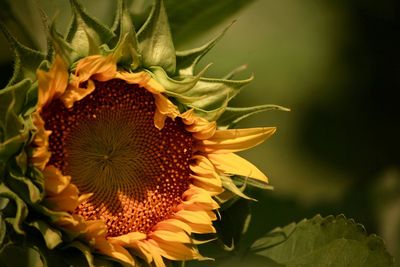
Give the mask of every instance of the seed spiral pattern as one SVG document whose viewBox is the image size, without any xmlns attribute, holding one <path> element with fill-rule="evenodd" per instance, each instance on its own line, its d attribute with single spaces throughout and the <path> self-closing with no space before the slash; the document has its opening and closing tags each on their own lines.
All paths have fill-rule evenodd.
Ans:
<svg viewBox="0 0 400 267">
<path fill-rule="evenodd" d="M 136 231 L 148 233 L 155 224 L 171 216 L 178 204 L 182 202 L 182 194 L 189 188 L 190 174 L 189 164 L 192 157 L 193 136 L 184 129 L 184 125 L 180 119 L 173 120 L 168 117 L 163 130 L 158 130 L 154 125 L 155 101 L 151 93 L 135 84 L 128 84 L 122 80 L 114 79 L 106 82 L 95 81 L 96 90 L 82 100 L 75 102 L 73 108 L 67 109 L 60 100 L 56 100 L 42 110 L 41 115 L 45 122 L 45 128 L 52 131 L 49 137 L 49 149 L 51 156 L 48 165 L 54 165 L 65 175 L 69 175 L 82 194 L 93 193 L 91 197 L 77 208 L 74 213 L 82 215 L 85 220 L 104 220 L 108 229 L 108 236 L 117 236 Z"/>
</svg>

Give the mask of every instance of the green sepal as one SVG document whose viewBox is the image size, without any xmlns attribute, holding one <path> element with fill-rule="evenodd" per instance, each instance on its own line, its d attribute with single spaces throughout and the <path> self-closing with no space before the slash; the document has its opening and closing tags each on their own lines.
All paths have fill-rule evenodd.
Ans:
<svg viewBox="0 0 400 267">
<path fill-rule="evenodd" d="M 48 17 L 46 13 L 43 9 L 42 7 L 38 6 L 37 9 L 38 9 L 42 24 L 44 29 L 45 29 L 46 35 L 46 60 L 51 61 L 54 55 L 54 48 L 50 34 L 50 25 Z"/>
<path fill-rule="evenodd" d="M 229 80 L 232 79 L 238 74 L 242 72 L 248 68 L 248 65 L 246 64 L 242 65 L 241 65 L 237 67 L 230 72 L 222 78 L 225 79 Z"/>
<path fill-rule="evenodd" d="M 184 95 L 184 93 L 190 91 L 190 89 L 194 87 L 201 77 L 207 70 L 212 64 L 209 64 L 201 71 L 195 76 L 182 76 L 171 78 L 168 75 L 165 70 L 160 67 L 150 67 L 148 72 L 166 89 L 166 94 L 171 97 L 175 98 L 180 104 L 189 105 L 194 102 L 204 98 L 204 96 L 192 96 L 194 97 Z"/>
<path fill-rule="evenodd" d="M 264 182 L 260 180 L 251 178 L 252 177 L 246 177 L 238 175 L 233 175 L 235 176 L 231 176 L 232 179 L 237 186 L 244 186 L 242 185 L 250 186 L 258 188 L 265 190 L 273 190 L 273 186 L 272 186 L 266 182 Z"/>
<path fill-rule="evenodd" d="M 79 4 L 77 0 L 70 0 L 72 10 L 73 14 L 73 19 L 69 31 L 67 35 L 66 40 L 70 45 L 75 52 L 70 56 L 73 62 L 80 58 L 90 55 L 99 53 L 99 47 L 103 44 L 107 44 L 111 39 L 115 37 L 111 30 L 110 30 L 95 19 L 93 18 L 84 11 L 82 6 Z"/>
<path fill-rule="evenodd" d="M 3 216 L 5 221 L 11 224 L 15 232 L 19 234 L 25 234 L 24 228 L 23 230 L 22 225 L 28 214 L 28 208 L 23 200 L 3 183 L 0 183 L 0 198 L 6 198 L 10 200 L 7 205 L 2 211 Z"/>
<path fill-rule="evenodd" d="M 190 96 L 197 96 L 206 95 L 207 97 L 193 103 L 191 105 L 198 108 L 205 110 L 211 110 L 222 106 L 226 99 L 229 101 L 235 96 L 239 93 L 242 87 L 248 84 L 253 80 L 253 75 L 249 78 L 244 80 L 229 80 L 206 78 L 200 78 L 199 82 L 189 91 L 184 94 Z"/>
<path fill-rule="evenodd" d="M 324 218 L 318 215 L 309 220 L 303 220 L 297 224 L 293 223 L 281 228 L 276 229 L 254 242 L 249 251 L 258 255 L 269 258 L 277 263 L 286 266 L 393 266 L 393 259 L 387 251 L 381 238 L 375 235 L 368 235 L 362 225 L 358 224 L 342 215 L 336 217 L 330 216 Z"/>
<path fill-rule="evenodd" d="M 176 51 L 176 71 L 177 75 L 185 75 L 194 76 L 194 70 L 197 64 L 201 59 L 205 55 L 206 55 L 225 34 L 235 21 L 233 21 L 230 25 L 223 30 L 220 34 L 207 43 L 200 47 L 182 51 Z"/>
<path fill-rule="evenodd" d="M 169 77 L 165 70 L 160 67 L 154 66 L 149 68 L 149 69 L 155 78 L 166 90 L 169 93 L 177 95 L 181 95 L 186 93 L 190 91 L 197 83 L 203 74 L 207 71 L 211 64 L 209 64 L 205 67 L 195 76 L 177 76 L 173 78 Z M 199 99 L 198 97 L 194 99 Z"/>
<path fill-rule="evenodd" d="M 38 187 L 31 179 L 26 176 L 26 169 L 24 173 L 23 168 L 26 168 L 28 163 L 27 162 L 26 152 L 22 151 L 18 156 L 10 160 L 7 169 L 7 173 L 5 178 L 5 182 L 9 188 L 13 190 L 16 193 L 27 203 L 33 204 L 38 202 L 42 200 L 44 194 L 43 187 Z M 25 157 L 24 162 L 20 163 L 22 166 L 22 168 L 18 166 L 16 159 L 20 157 Z"/>
<path fill-rule="evenodd" d="M 10 156 L 15 154 L 20 149 L 21 145 L 29 139 L 29 129 L 26 127 L 25 122 L 20 114 L 23 112 L 27 93 L 31 86 L 31 82 L 28 78 L 16 84 L 8 87 L 0 91 L 0 160 L 6 161 Z"/>
<path fill-rule="evenodd" d="M 159 66 L 163 68 L 169 75 L 173 75 L 175 73 L 176 65 L 175 50 L 171 34 L 168 20 L 164 5 L 163 0 L 156 0 L 151 12 L 147 20 L 138 32 L 137 36 L 139 43 L 140 52 L 142 56 L 142 62 L 144 67 Z"/>
<path fill-rule="evenodd" d="M 30 87 L 26 93 L 26 98 L 23 110 L 22 111 L 22 115 L 27 118 L 29 118 L 28 114 L 29 115 L 32 114 L 37 109 L 38 97 L 38 81 L 35 81 Z M 43 61 L 46 62 L 48 61 Z"/>
<path fill-rule="evenodd" d="M 62 236 L 61 232 L 55 229 L 45 222 L 41 220 L 38 220 L 33 222 L 29 223 L 30 226 L 38 230 L 41 234 L 42 235 L 48 249 L 53 249 L 61 243 L 62 243 Z"/>
<path fill-rule="evenodd" d="M 278 105 L 268 104 L 264 104 L 266 105 L 262 105 L 250 107 L 227 107 L 225 111 L 222 115 L 218 120 L 217 123 L 219 128 L 221 129 L 225 129 L 230 128 L 234 126 L 239 122 L 244 119 L 252 115 L 266 111 L 274 110 L 285 111 L 290 111 L 290 109 Z"/>
<path fill-rule="evenodd" d="M 114 26 L 115 28 L 114 32 L 119 36 L 118 42 L 112 50 L 113 55 L 117 61 L 118 65 L 123 66 L 129 66 L 130 69 L 133 70 L 137 69 L 141 63 L 141 57 L 138 52 L 138 43 L 136 37 L 136 33 L 130 15 L 124 6 L 122 0 L 118 0 L 118 9 L 117 13 L 118 23 Z"/>
<path fill-rule="evenodd" d="M 58 211 L 54 211 L 44 206 L 43 203 L 34 203 L 36 204 L 32 205 L 33 209 L 37 212 L 44 215 L 48 218 L 50 222 L 55 222 L 61 217 L 70 216 L 70 214 L 66 212 Z"/>
<path fill-rule="evenodd" d="M 11 34 L 7 29 L 3 23 L 0 23 L 0 27 L 14 52 L 14 71 L 12 77 L 9 82 L 8 86 L 16 84 L 23 80 L 27 78 L 32 81 L 32 82 L 36 80 L 36 69 L 45 58 L 45 54 L 34 50 L 27 47 L 18 42 Z"/>
<path fill-rule="evenodd" d="M 69 66 L 73 63 L 73 59 L 72 56 L 77 54 L 77 53 L 74 49 L 63 37 L 60 33 L 56 30 L 55 21 L 53 21 L 50 26 L 49 33 L 51 39 L 56 53 L 60 55 L 66 62 Z"/>
<path fill-rule="evenodd" d="M 229 100 L 227 97 L 224 102 L 221 105 L 221 106 L 211 110 L 206 110 L 193 106 L 189 104 L 189 108 L 193 108 L 194 109 L 196 114 L 201 117 L 209 121 L 215 121 L 224 113 L 227 106 L 229 102 Z"/>
<path fill-rule="evenodd" d="M 232 177 L 221 175 L 221 179 L 223 188 L 239 197 L 243 198 L 248 200 L 257 201 L 256 199 L 250 197 L 243 193 L 246 187 L 246 184 L 243 184 L 240 188 L 235 184 L 231 178 Z M 216 197 L 217 199 L 220 203 L 224 203 L 230 199 L 233 195 L 230 194 L 228 198 L 224 198 L 224 196 L 228 196 L 229 195 L 224 195 L 223 193 Z"/>
</svg>

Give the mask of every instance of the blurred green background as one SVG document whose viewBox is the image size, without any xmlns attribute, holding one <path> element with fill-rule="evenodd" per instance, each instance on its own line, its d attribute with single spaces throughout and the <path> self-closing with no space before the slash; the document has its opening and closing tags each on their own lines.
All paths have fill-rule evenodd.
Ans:
<svg viewBox="0 0 400 267">
<path fill-rule="evenodd" d="M 241 123 L 239 127 L 278 126 L 277 134 L 261 146 L 241 154 L 253 162 L 269 176 L 274 191 L 250 191 L 259 201 L 250 204 L 253 214 L 248 233 L 241 245 L 245 246 L 272 229 L 319 213 L 325 215 L 342 213 L 364 225 L 369 233 L 377 233 L 385 239 L 389 251 L 396 257 L 400 257 L 400 136 L 399 103 L 396 91 L 400 86 L 399 43 L 395 37 L 400 32 L 395 23 L 395 1 L 329 0 L 322 1 L 312 0 L 207 1 L 200 10 L 185 10 L 193 1 L 166 0 L 177 49 L 184 49 L 200 45 L 216 35 L 235 18 L 236 22 L 224 37 L 202 61 L 203 65 L 209 62 L 215 63 L 206 75 L 217 77 L 223 76 L 239 65 L 247 64 L 249 68 L 238 77 L 244 78 L 254 73 L 255 79 L 232 103 L 237 106 L 249 106 L 267 103 L 282 105 L 291 108 L 291 112 L 269 112 L 256 115 Z M 7 24 L 24 44 L 44 48 L 45 40 L 38 13 L 34 7 L 35 1 L 2 1 L 2 12 Z M 58 12 L 58 27 L 61 31 L 66 28 L 70 14 L 67 1 L 40 0 L 51 19 Z M 115 7 L 114 1 L 82 1 L 90 13 L 109 25 L 113 19 L 111 10 Z M 11 53 L 4 38 L 0 37 L 0 71 L 1 88 L 5 85 L 12 72 L 12 60 Z M 148 2 L 139 0 L 133 3 L 131 9 L 140 24 L 144 15 L 139 11 L 148 10 Z M 11 16 L 10 7 L 19 19 L 20 24 Z M 215 8 L 225 2 L 230 6 Z"/>
</svg>

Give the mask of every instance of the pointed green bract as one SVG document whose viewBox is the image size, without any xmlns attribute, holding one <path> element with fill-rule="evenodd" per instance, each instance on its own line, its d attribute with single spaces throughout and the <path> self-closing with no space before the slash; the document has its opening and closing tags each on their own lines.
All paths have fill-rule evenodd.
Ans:
<svg viewBox="0 0 400 267">
<path fill-rule="evenodd" d="M 13 75 L 8 84 L 8 86 L 16 84 L 21 81 L 27 78 L 32 81 L 36 80 L 36 71 L 41 62 L 45 59 L 45 54 L 31 49 L 25 46 L 20 43 L 12 36 L 4 25 L 0 22 L 0 28 L 3 32 L 9 43 L 14 53 L 14 70 Z"/>
<path fill-rule="evenodd" d="M 233 22 L 228 26 L 222 32 L 213 39 L 207 43 L 200 47 L 188 50 L 182 51 L 176 51 L 176 55 L 177 73 L 179 75 L 183 75 L 194 76 L 194 70 L 196 66 L 203 56 L 207 54 L 214 46 L 223 36 L 228 30 L 232 26 Z"/>
<path fill-rule="evenodd" d="M 27 93 L 31 87 L 31 81 L 26 79 L 16 84 L 8 87 L 0 91 L 0 159 L 6 161 L 9 157 L 17 152 L 21 146 L 23 142 L 27 140 L 29 135 L 29 130 L 20 114 L 24 110 L 27 97 Z"/>
<path fill-rule="evenodd" d="M 106 27 L 90 16 L 85 12 L 80 4 L 75 0 L 70 0 L 73 13 L 73 18 L 71 26 L 67 36 L 66 40 L 74 50 L 74 52 L 71 56 L 72 60 L 76 60 L 82 57 L 89 56 L 87 55 L 95 54 L 99 52 L 99 47 L 103 44 L 107 44 L 114 36 L 111 30 Z"/>
<path fill-rule="evenodd" d="M 240 186 L 245 185 L 250 185 L 250 186 L 259 188 L 265 190 L 271 190 L 274 188 L 269 184 L 267 183 L 257 179 L 253 179 L 249 177 L 245 177 L 237 175 L 233 176 L 232 175 L 232 180 L 237 184 Z"/>
<path fill-rule="evenodd" d="M 52 40 L 53 45 L 56 53 L 59 55 L 70 65 L 73 63 L 73 58 L 72 56 L 77 54 L 77 53 L 72 47 L 63 37 L 56 29 L 55 22 L 53 21 L 50 26 L 49 29 L 49 34 Z"/>
<path fill-rule="evenodd" d="M 12 225 L 14 231 L 20 234 L 24 234 L 25 232 L 22 225 L 28 214 L 28 208 L 24 201 L 20 197 L 7 187 L 4 183 L 0 183 L 0 198 L 5 198 L 9 200 L 6 207 L 2 211 L 2 216 L 4 216 L 4 220 Z"/>
<path fill-rule="evenodd" d="M 62 242 L 62 237 L 61 232 L 51 227 L 45 222 L 41 220 L 36 220 L 38 221 L 31 222 L 29 225 L 33 227 L 39 231 L 42 235 L 45 241 L 47 248 L 52 249 L 53 249 Z"/>
<path fill-rule="evenodd" d="M 217 120 L 222 114 L 225 110 L 227 106 L 229 101 L 239 93 L 242 87 L 246 85 L 252 81 L 253 77 L 248 78 L 250 79 L 242 80 L 224 80 L 220 79 L 200 78 L 196 85 L 190 90 L 185 93 L 181 94 L 186 97 L 196 97 L 200 99 L 195 101 L 187 105 L 198 111 L 199 115 L 209 120 Z"/>
<path fill-rule="evenodd" d="M 162 68 L 158 67 L 153 67 L 149 68 L 151 72 L 150 72 L 158 82 L 160 82 L 162 86 L 166 89 L 167 93 L 176 98 L 181 102 L 185 104 L 191 103 L 200 99 L 202 97 L 193 97 L 185 96 L 184 94 L 190 91 L 198 82 L 201 77 L 207 70 L 212 64 L 208 64 L 202 71 L 200 71 L 198 75 L 194 76 L 179 76 L 174 78 L 170 78 L 166 72 Z"/>
<path fill-rule="evenodd" d="M 149 17 L 138 33 L 138 37 L 140 52 L 142 56 L 143 67 L 159 66 L 163 68 L 167 73 L 171 75 L 175 73 L 176 66 L 175 51 L 171 35 L 167 16 L 164 5 L 163 0 L 156 0 L 153 8 Z"/>
<path fill-rule="evenodd" d="M 42 200 L 43 196 L 43 191 L 42 191 L 35 185 L 31 179 L 20 173 L 14 168 L 10 167 L 9 171 L 9 175 L 5 178 L 5 180 L 8 185 L 13 191 L 14 192 L 18 193 L 21 197 L 26 203 L 36 203 Z"/>
<path fill-rule="evenodd" d="M 136 37 L 136 33 L 131 18 L 129 14 L 123 5 L 123 1 L 119 1 L 118 6 L 117 18 L 118 20 L 114 31 L 119 37 L 118 42 L 112 52 L 119 65 L 128 67 L 132 70 L 136 69 L 140 66 L 141 62 L 141 57 L 138 52 L 138 43 Z"/>
<path fill-rule="evenodd" d="M 245 183 L 241 188 L 237 187 L 230 177 L 225 176 L 221 176 L 221 180 L 224 188 L 228 190 L 238 196 L 245 199 L 249 200 L 256 201 L 256 199 L 250 197 L 243 193 L 244 190 L 246 186 Z"/>
<path fill-rule="evenodd" d="M 291 110 L 281 106 L 269 104 L 257 106 L 249 107 L 227 107 L 225 111 L 222 115 L 218 120 L 217 122 L 220 128 L 229 128 L 233 127 L 242 120 L 248 117 L 261 112 L 273 110 L 285 111 L 289 111 Z"/>
</svg>

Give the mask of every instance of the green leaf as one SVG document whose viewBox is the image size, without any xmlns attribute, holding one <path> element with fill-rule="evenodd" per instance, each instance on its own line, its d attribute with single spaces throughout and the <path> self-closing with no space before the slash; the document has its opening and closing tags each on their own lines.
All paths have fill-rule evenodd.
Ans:
<svg viewBox="0 0 400 267">
<path fill-rule="evenodd" d="M 250 250 L 251 252 L 271 259 L 280 264 L 287 266 L 393 266 L 393 259 L 387 251 L 381 238 L 375 235 L 367 235 L 363 226 L 347 219 L 342 214 L 336 217 L 330 216 L 323 218 L 319 215 L 310 220 L 304 220 L 297 224 L 293 223 L 283 228 L 277 228 L 253 244 Z"/>
<path fill-rule="evenodd" d="M 81 57 L 99 53 L 99 48 L 102 44 L 106 44 L 116 36 L 107 27 L 103 25 L 84 11 L 83 7 L 79 4 L 77 0 L 70 0 L 73 13 L 73 18 L 66 40 L 70 45 L 75 52 L 76 50 L 76 54 L 71 56 L 72 60 L 73 61 Z"/>
<path fill-rule="evenodd" d="M 26 205 L 23 200 L 3 183 L 0 183 L 0 198 L 6 198 L 10 200 L 7 205 L 3 210 L 4 220 L 11 224 L 15 231 L 20 234 L 24 234 L 26 232 L 22 228 L 22 223 L 26 218 L 28 214 L 28 209 Z"/>
<path fill-rule="evenodd" d="M 175 44 L 178 46 L 199 36 L 199 35 L 208 31 L 213 27 L 219 24 L 253 2 L 254 0 L 189 0 L 184 1 L 176 0 L 166 0 L 166 8 L 168 12 L 171 27 L 171 31 L 173 34 Z"/>
<path fill-rule="evenodd" d="M 266 111 L 275 110 L 286 111 L 290 111 L 290 109 L 281 106 L 270 104 L 265 104 L 267 105 L 263 105 L 251 107 L 227 107 L 225 111 L 218 120 L 217 123 L 220 129 L 221 128 L 229 128 L 234 127 L 237 123 L 246 118 L 251 116 L 252 115 Z"/>
<path fill-rule="evenodd" d="M 176 61 L 177 66 L 176 69 L 177 75 L 186 75 L 193 76 L 195 67 L 202 57 L 208 53 L 214 46 L 223 36 L 227 31 L 233 23 L 232 23 L 227 27 L 217 36 L 207 43 L 200 47 L 188 50 L 180 51 L 176 51 Z"/>
<path fill-rule="evenodd" d="M 14 52 L 14 70 L 13 75 L 8 84 L 9 85 L 13 85 L 27 78 L 31 80 L 32 82 L 36 80 L 36 71 L 38 67 L 45 58 L 45 54 L 42 53 L 29 48 L 23 45 L 16 40 L 7 29 L 4 24 L 0 22 L 0 28 L 4 34 Z"/>
<path fill-rule="evenodd" d="M 53 249 L 62 242 L 62 237 L 61 232 L 49 226 L 46 222 L 40 220 L 29 223 L 29 225 L 37 229 L 42 235 L 45 241 L 47 248 L 52 249 Z"/>
<path fill-rule="evenodd" d="M 176 67 L 175 50 L 170 31 L 167 15 L 164 6 L 163 0 L 156 0 L 152 10 L 146 22 L 140 29 L 137 36 L 139 41 L 140 52 L 142 56 L 143 64 L 146 67 L 157 66 L 161 66 L 168 74 L 173 75 L 175 72 Z"/>
</svg>

